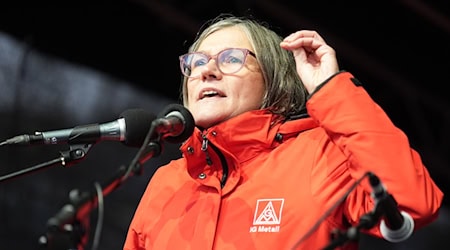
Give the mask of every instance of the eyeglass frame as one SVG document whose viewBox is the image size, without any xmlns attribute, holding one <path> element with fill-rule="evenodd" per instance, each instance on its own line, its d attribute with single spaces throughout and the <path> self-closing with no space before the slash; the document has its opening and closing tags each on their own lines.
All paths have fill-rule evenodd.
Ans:
<svg viewBox="0 0 450 250">
<path fill-rule="evenodd" d="M 256 54 L 250 50 L 245 48 L 227 48 L 220 51 L 214 55 L 210 55 L 200 52 L 192 52 L 184 54 L 179 56 L 181 73 L 185 76 L 189 78 L 197 78 L 201 76 L 201 74 L 197 76 L 188 76 L 185 72 L 183 65 L 185 65 L 184 61 L 186 60 L 182 59 L 189 55 L 198 54 L 205 56 L 207 59 L 206 64 L 201 66 L 204 66 L 209 63 L 210 60 L 215 59 L 215 64 L 217 68 L 222 74 L 227 75 L 231 75 L 236 73 L 240 71 L 244 66 L 246 62 L 248 54 L 256 58 Z M 219 55 L 228 50 L 238 50 L 244 52 L 244 56 L 243 61 L 240 68 L 239 67 L 236 71 L 229 73 L 224 73 L 222 70 L 218 60 L 217 59 Z"/>
</svg>

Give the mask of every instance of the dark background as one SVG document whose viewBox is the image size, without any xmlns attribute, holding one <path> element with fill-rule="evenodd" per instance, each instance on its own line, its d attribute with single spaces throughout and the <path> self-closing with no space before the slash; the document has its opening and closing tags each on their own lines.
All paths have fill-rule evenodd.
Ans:
<svg viewBox="0 0 450 250">
<path fill-rule="evenodd" d="M 138 106 L 157 113 L 167 103 L 178 102 L 180 78 L 178 56 L 185 52 L 203 23 L 218 14 L 226 12 L 238 15 L 251 15 L 268 22 L 282 37 L 301 29 L 316 29 L 336 50 L 341 68 L 351 72 L 364 83 L 366 89 L 391 117 L 394 123 L 408 134 L 413 147 L 419 151 L 432 176 L 446 194 L 450 188 L 449 148 L 450 100 L 448 96 L 448 73 L 450 69 L 450 5 L 444 1 L 399 0 L 395 1 L 279 1 L 272 0 L 246 1 L 113 0 L 109 1 L 18 1 L 0 2 L 0 31 L 13 39 L 26 54 L 39 54 L 61 61 L 40 63 L 40 68 L 23 67 L 19 58 L 15 58 L 19 71 L 0 75 L 1 91 L 14 94 L 2 97 L 3 132 L 1 140 L 26 132 L 55 129 L 93 122 L 113 120 L 126 108 Z M 68 192 L 73 188 L 91 188 L 94 181 L 103 180 L 114 173 L 99 170 L 111 169 L 130 160 L 135 151 L 106 143 L 106 146 L 96 146 L 88 159 L 79 166 L 65 169 L 51 169 L 0 185 L 0 196 L 3 206 L 0 212 L 0 222 L 5 221 L 1 230 L 0 244 L 24 249 L 29 248 L 24 242 L 33 240 L 45 230 L 46 219 L 55 213 L 64 203 Z M 108 244 L 115 246 L 107 249 L 120 249 L 123 236 L 135 205 L 155 167 L 177 155 L 176 146 L 168 145 L 161 159 L 152 164 L 142 177 L 114 193 L 110 199 L 110 217 L 106 218 L 108 231 Z M 22 149 L 2 148 L 0 154 L 4 161 L 1 173 L 5 174 L 49 159 L 60 148 L 50 151 L 46 146 Z M 94 71 L 95 83 L 89 83 L 92 78 L 74 77 L 81 72 L 70 76 L 53 70 L 67 64 L 81 66 L 84 75 L 86 69 Z M 83 89 L 79 92 L 73 91 L 71 83 Z M 38 90 L 45 90 L 41 103 Z M 3 61 L 8 62 L 8 54 L 2 54 Z M 97 96 L 88 99 L 95 89 Z M 77 119 L 82 113 L 86 117 Z M 449 206 L 447 198 L 444 205 Z M 74 103 L 61 105 L 70 101 Z"/>
</svg>

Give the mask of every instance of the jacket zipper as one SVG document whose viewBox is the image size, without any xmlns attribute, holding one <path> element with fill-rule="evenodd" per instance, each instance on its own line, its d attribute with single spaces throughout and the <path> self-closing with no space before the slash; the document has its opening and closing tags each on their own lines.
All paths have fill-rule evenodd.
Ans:
<svg viewBox="0 0 450 250">
<path fill-rule="evenodd" d="M 220 181 L 221 185 L 221 189 L 222 188 L 224 187 L 228 177 L 228 172 L 229 170 L 227 162 L 224 155 L 223 154 L 214 144 L 210 143 L 208 139 L 204 133 L 202 136 L 202 143 L 201 150 L 205 153 L 206 157 L 206 161 L 208 165 L 212 165 L 212 161 L 207 150 L 209 145 L 211 147 L 219 157 L 221 164 L 223 173 Z"/>
</svg>

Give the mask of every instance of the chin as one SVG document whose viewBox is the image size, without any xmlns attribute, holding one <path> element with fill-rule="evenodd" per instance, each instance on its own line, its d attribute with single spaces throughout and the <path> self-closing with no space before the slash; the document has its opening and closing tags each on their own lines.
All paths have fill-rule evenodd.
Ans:
<svg viewBox="0 0 450 250">
<path fill-rule="evenodd" d="M 215 125 L 225 120 L 223 117 L 224 116 L 212 115 L 202 115 L 198 116 L 194 116 L 194 118 L 196 122 L 196 126 L 200 127 L 205 129 Z M 211 111 L 207 111 L 210 113 L 211 113 Z"/>
</svg>

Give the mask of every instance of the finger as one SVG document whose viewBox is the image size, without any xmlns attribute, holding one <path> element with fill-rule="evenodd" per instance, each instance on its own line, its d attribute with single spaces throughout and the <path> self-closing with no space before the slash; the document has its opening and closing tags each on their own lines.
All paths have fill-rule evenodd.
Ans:
<svg viewBox="0 0 450 250">
<path fill-rule="evenodd" d="M 320 41 L 325 42 L 325 41 L 316 31 L 312 30 L 302 30 L 293 33 L 286 37 L 283 41 L 287 42 L 291 42 L 300 38 L 314 38 L 319 40 Z"/>
<path fill-rule="evenodd" d="M 325 45 L 325 43 L 321 40 L 314 37 L 302 37 L 293 40 L 283 41 L 280 44 L 283 48 L 288 49 L 293 49 L 304 48 L 306 51 L 311 52 L 317 49 L 323 45 Z"/>
<path fill-rule="evenodd" d="M 294 33 L 293 33 L 284 39 L 280 44 L 283 48 L 292 50 L 301 48 L 303 47 L 308 53 L 312 53 L 322 45 L 326 45 L 325 41 L 316 31 L 310 30 L 302 30 Z"/>
</svg>

